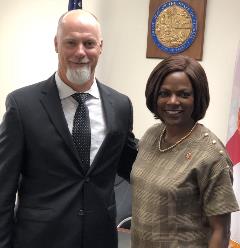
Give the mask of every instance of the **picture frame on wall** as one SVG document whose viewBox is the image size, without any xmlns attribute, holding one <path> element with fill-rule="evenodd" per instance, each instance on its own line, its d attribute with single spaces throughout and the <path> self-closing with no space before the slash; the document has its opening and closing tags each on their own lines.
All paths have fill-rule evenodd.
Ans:
<svg viewBox="0 0 240 248">
<path fill-rule="evenodd" d="M 148 29 L 146 58 L 164 58 L 173 54 L 184 54 L 198 60 L 202 60 L 203 52 L 204 33 L 205 25 L 205 20 L 207 0 L 150 0 L 149 8 Z"/>
</svg>

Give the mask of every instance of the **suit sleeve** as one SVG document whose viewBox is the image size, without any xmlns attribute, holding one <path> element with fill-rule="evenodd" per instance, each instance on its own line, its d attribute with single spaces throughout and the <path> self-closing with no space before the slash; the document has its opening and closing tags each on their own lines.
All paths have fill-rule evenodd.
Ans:
<svg viewBox="0 0 240 248">
<path fill-rule="evenodd" d="M 118 172 L 118 175 L 122 177 L 128 181 L 129 183 L 130 179 L 130 175 L 132 168 L 132 166 L 136 158 L 137 152 L 137 147 L 138 139 L 136 139 L 133 133 L 133 110 L 131 101 L 128 99 L 129 104 L 129 108 L 128 129 L 126 141 L 121 155 Z"/>
<path fill-rule="evenodd" d="M 14 218 L 14 210 L 16 194 L 20 173 L 22 160 L 23 156 L 23 133 L 22 126 L 20 120 L 20 116 L 17 105 L 13 97 L 9 95 L 6 101 L 6 112 L 3 118 L 3 120 L 0 126 L 0 248 L 8 248 L 12 247 L 11 241 Z"/>
</svg>

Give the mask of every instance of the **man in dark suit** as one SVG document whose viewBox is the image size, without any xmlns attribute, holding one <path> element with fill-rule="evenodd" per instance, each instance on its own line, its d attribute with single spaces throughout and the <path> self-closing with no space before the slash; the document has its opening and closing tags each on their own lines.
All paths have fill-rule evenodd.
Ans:
<svg viewBox="0 0 240 248">
<path fill-rule="evenodd" d="M 9 94 L 6 101 L 6 111 L 0 129 L 0 248 L 117 248 L 117 237 L 115 220 L 116 210 L 113 186 L 116 173 L 125 178 L 129 178 L 130 171 L 137 152 L 132 131 L 132 106 L 129 98 L 102 84 L 95 78 L 94 74 L 98 59 L 102 51 L 102 39 L 100 26 L 96 18 L 91 14 L 82 10 L 74 10 L 65 14 L 60 18 L 55 39 L 55 47 L 59 60 L 58 71 L 48 79 L 37 84 L 19 89 Z M 79 104 L 72 95 L 80 92 L 88 93 L 88 97 L 84 105 L 88 111 L 91 130 L 91 142 L 89 154 L 89 164 L 83 162 L 78 145 L 81 140 L 81 136 L 75 143 L 71 135 L 75 125 L 75 117 Z M 15 207 L 15 197 L 17 191 L 18 199 Z M 82 118 L 78 122 L 80 130 Z"/>
</svg>

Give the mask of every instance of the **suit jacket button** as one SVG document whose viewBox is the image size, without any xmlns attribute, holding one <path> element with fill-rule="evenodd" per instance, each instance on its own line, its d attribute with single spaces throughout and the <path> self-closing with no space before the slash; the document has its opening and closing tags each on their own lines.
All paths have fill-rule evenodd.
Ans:
<svg viewBox="0 0 240 248">
<path fill-rule="evenodd" d="M 82 209 L 78 211 L 78 215 L 80 216 L 84 216 L 85 215 L 84 210 L 83 211 Z"/>
</svg>

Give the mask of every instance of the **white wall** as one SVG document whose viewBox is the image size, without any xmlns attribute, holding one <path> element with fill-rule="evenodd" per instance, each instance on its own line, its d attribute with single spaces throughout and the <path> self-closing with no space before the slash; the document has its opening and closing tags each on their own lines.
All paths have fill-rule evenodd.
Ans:
<svg viewBox="0 0 240 248">
<path fill-rule="evenodd" d="M 134 106 L 134 130 L 137 137 L 141 137 L 148 126 L 155 122 L 150 112 L 146 109 L 144 93 L 146 81 L 150 72 L 160 59 L 146 59 L 148 12 L 149 0 L 83 0 L 83 8 L 92 11 L 99 19 L 102 25 L 104 41 L 104 50 L 97 71 L 97 76 L 101 81 L 126 94 L 131 98 Z M 25 0 L 17 0 L 13 1 L 0 1 L 0 14 L 1 18 L 0 27 L 1 32 L 0 47 L 0 120 L 5 112 L 4 104 L 7 93 L 17 88 L 48 78 L 57 69 L 57 57 L 54 51 L 53 40 L 55 33 L 58 17 L 67 10 L 68 0 L 43 0 L 39 1 Z M 231 0 L 229 4 L 224 0 L 208 0 L 205 28 L 205 37 L 202 64 L 208 76 L 210 86 L 211 102 L 206 117 L 202 122 L 211 129 L 225 142 L 226 138 L 235 60 L 240 33 L 239 25 L 240 21 L 239 8 L 240 10 L 240 0 Z"/>
</svg>

